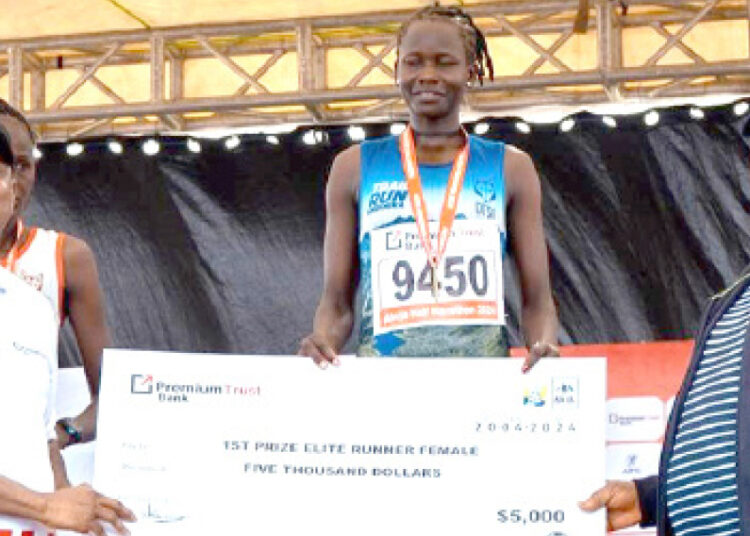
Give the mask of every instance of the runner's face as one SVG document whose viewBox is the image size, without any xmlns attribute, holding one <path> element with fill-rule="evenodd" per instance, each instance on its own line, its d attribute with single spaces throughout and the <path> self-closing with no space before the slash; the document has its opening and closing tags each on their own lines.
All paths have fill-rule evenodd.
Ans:
<svg viewBox="0 0 750 536">
<path fill-rule="evenodd" d="M 33 152 L 34 144 L 24 124 L 14 117 L 7 115 L 0 115 L 0 124 L 7 132 L 10 137 L 11 148 L 17 163 L 14 179 L 17 184 L 17 192 L 20 197 L 17 207 L 17 216 L 27 207 L 36 179 L 36 162 L 33 156 Z"/>
<path fill-rule="evenodd" d="M 4 230 L 13 213 L 15 202 L 14 188 L 11 167 L 4 162 L 0 162 L 0 231 Z"/>
<path fill-rule="evenodd" d="M 460 103 L 470 77 L 470 71 L 460 30 L 456 25 L 448 21 L 430 20 L 412 22 L 403 37 L 398 52 L 397 77 L 402 95 L 412 114 L 432 120 L 453 115 L 457 117 Z"/>
</svg>

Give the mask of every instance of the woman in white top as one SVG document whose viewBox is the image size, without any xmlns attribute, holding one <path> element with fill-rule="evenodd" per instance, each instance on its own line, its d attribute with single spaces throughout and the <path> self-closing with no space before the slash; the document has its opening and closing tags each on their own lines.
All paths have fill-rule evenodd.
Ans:
<svg viewBox="0 0 750 536">
<path fill-rule="evenodd" d="M 58 325 L 56 312 L 42 295 L 6 269 L 0 268 L 0 359 L 0 411 L 3 429 L 13 433 L 4 433 L 0 446 L 0 533 L 15 536 L 46 536 L 59 529 L 104 535 L 103 521 L 112 524 L 119 533 L 128 534 L 122 520 L 133 521 L 133 514 L 116 500 L 102 496 L 86 485 L 69 487 L 56 439 L 54 406 L 57 371 L 57 347 Z M 16 201 L 14 174 L 15 162 L 6 131 L 0 125 L 0 230 L 5 230 L 15 209 Z"/>
<path fill-rule="evenodd" d="M 60 325 L 69 320 L 78 346 L 91 396 L 91 404 L 78 416 L 59 419 L 56 427 L 58 442 L 62 449 L 73 443 L 89 441 L 95 437 L 96 413 L 102 350 L 112 345 L 105 317 L 103 292 L 100 286 L 96 262 L 92 250 L 82 239 L 60 232 L 24 225 L 21 216 L 29 202 L 36 179 L 36 163 L 32 153 L 36 142 L 27 118 L 0 98 L 0 125 L 6 131 L 16 164 L 14 176 L 18 201 L 7 225 L 0 229 L 0 266 L 6 267 L 47 298 L 55 311 Z"/>
</svg>

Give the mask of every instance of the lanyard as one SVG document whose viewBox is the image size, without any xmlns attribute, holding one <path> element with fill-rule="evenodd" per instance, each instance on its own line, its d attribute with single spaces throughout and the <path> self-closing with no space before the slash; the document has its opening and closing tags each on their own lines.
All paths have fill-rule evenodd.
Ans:
<svg viewBox="0 0 750 536">
<path fill-rule="evenodd" d="M 409 196 L 418 231 L 431 271 L 432 296 L 437 298 L 439 286 L 437 278 L 437 267 L 445 252 L 457 211 L 459 195 L 463 184 L 469 157 L 469 141 L 465 134 L 466 142 L 455 158 L 446 190 L 440 217 L 437 246 L 437 251 L 433 246 L 429 231 L 429 224 L 423 190 L 419 173 L 413 132 L 410 125 L 400 136 L 400 149 L 403 169 L 406 179 Z"/>
<path fill-rule="evenodd" d="M 3 265 L 8 268 L 11 272 L 15 272 L 16 263 L 18 259 L 18 254 L 21 244 L 21 239 L 24 229 L 24 227 L 21 219 L 18 219 L 16 227 L 16 237 L 11 247 L 3 260 Z"/>
</svg>

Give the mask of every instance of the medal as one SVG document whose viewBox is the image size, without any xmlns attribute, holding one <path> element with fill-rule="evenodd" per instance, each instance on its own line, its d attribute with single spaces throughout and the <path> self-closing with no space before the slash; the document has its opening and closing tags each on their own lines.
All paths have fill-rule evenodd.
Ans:
<svg viewBox="0 0 750 536">
<path fill-rule="evenodd" d="M 440 287 L 440 284 L 438 280 L 436 266 L 430 264 L 431 282 L 431 292 L 433 297 L 437 300 Z"/>
<path fill-rule="evenodd" d="M 409 125 L 400 136 L 400 149 L 403 168 L 407 183 L 408 192 L 420 239 L 430 267 L 431 285 L 432 296 L 437 300 L 439 293 L 440 285 L 438 275 L 438 266 L 445 252 L 457 210 L 458 199 L 465 176 L 469 157 L 469 142 L 468 138 L 462 129 L 466 142 L 455 158 L 446 190 L 440 217 L 437 246 L 437 250 L 434 249 L 429 232 L 429 221 L 418 166 L 413 131 Z"/>
</svg>

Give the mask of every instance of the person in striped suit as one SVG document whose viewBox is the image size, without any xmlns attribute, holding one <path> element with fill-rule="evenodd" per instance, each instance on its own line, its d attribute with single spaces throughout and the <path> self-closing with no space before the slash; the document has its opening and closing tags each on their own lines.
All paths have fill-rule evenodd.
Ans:
<svg viewBox="0 0 750 536">
<path fill-rule="evenodd" d="M 750 512 L 746 508 L 750 501 L 750 371 L 747 365 L 750 354 L 750 270 L 730 288 L 713 297 L 704 315 L 695 343 L 692 359 L 672 411 L 666 433 L 658 475 L 631 482 L 612 481 L 581 504 L 583 510 L 590 512 L 606 506 L 609 530 L 618 530 L 638 523 L 643 527 L 656 525 L 659 536 L 729 536 L 750 535 Z"/>
</svg>

